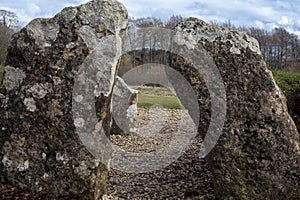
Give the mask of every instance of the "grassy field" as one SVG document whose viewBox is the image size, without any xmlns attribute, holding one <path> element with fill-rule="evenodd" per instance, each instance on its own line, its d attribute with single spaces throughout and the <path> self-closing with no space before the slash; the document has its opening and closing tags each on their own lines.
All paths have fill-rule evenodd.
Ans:
<svg viewBox="0 0 300 200">
<path fill-rule="evenodd" d="M 165 108 L 170 109 L 181 109 L 182 107 L 177 97 L 169 90 L 165 88 L 151 87 L 144 87 L 136 89 L 139 91 L 138 98 L 138 107 L 149 108 L 154 105 L 159 105 Z"/>
<path fill-rule="evenodd" d="M 300 91 L 300 73 L 294 73 L 286 72 L 282 71 L 272 70 L 273 75 L 278 86 L 285 92 L 293 92 Z"/>
</svg>

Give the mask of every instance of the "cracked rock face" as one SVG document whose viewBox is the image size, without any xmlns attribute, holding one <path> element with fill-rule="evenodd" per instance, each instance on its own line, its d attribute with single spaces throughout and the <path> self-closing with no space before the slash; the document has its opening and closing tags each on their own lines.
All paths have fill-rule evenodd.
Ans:
<svg viewBox="0 0 300 200">
<path fill-rule="evenodd" d="M 0 88 L 0 144 L 1 148 L 0 157 L 0 177 L 14 185 L 30 191 L 65 196 L 72 195 L 84 199 L 95 199 L 101 197 L 105 191 L 105 183 L 107 172 L 106 163 L 100 163 L 85 147 L 76 133 L 72 110 L 72 95 L 74 83 L 81 68 L 96 64 L 103 63 L 110 59 L 115 60 L 119 59 L 120 50 L 104 56 L 99 55 L 96 59 L 90 58 L 88 63 L 84 63 L 91 54 L 104 53 L 95 51 L 96 47 L 109 48 L 110 42 L 120 35 L 127 25 L 127 12 L 123 5 L 114 0 L 95 0 L 77 7 L 67 7 L 51 19 L 35 19 L 14 36 L 8 51 L 3 84 Z M 99 71 L 106 76 L 99 75 L 96 79 L 97 89 L 95 97 L 97 104 L 97 115 L 105 117 L 98 118 L 104 132 L 108 135 L 110 124 L 110 114 L 103 115 L 105 112 L 109 113 L 110 99 L 116 71 L 116 62 L 109 65 L 101 65 Z"/>
</svg>

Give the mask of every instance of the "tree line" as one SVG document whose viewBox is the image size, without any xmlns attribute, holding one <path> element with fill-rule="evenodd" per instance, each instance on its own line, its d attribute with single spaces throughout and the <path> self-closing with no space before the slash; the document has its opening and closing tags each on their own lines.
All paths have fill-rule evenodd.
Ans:
<svg viewBox="0 0 300 200">
<path fill-rule="evenodd" d="M 294 34 L 289 32 L 283 28 L 275 28 L 271 31 L 266 30 L 253 27 L 236 27 L 229 21 L 225 23 L 210 22 L 219 25 L 233 28 L 241 30 L 247 32 L 250 36 L 254 37 L 258 40 L 263 57 L 269 67 L 275 69 L 281 70 L 300 71 L 300 39 Z M 7 48 L 9 44 L 12 34 L 18 30 L 18 19 L 16 14 L 10 11 L 4 10 L 0 10 L 0 65 L 4 64 L 7 52 Z M 185 18 L 179 15 L 174 15 L 165 21 L 155 17 L 137 18 L 129 17 L 129 27 L 135 26 L 136 27 L 159 27 L 168 28 L 172 29 L 181 21 L 185 20 Z"/>
<path fill-rule="evenodd" d="M 9 45 L 10 39 L 13 34 L 18 28 L 18 20 L 17 15 L 13 12 L 6 10 L 1 9 L 0 12 L 0 65 L 4 65 L 5 59 L 6 59 L 7 49 Z"/>
<path fill-rule="evenodd" d="M 229 20 L 225 23 L 219 23 L 213 20 L 212 24 L 223 26 L 236 29 L 241 30 L 245 32 L 249 35 L 257 39 L 260 45 L 260 49 L 263 57 L 268 67 L 276 70 L 280 70 L 295 71 L 300 72 L 300 39 L 294 34 L 289 32 L 283 28 L 275 28 L 270 31 L 254 27 L 235 27 Z M 141 27 L 153 27 L 174 28 L 177 24 L 186 19 L 181 16 L 172 16 L 168 21 L 162 21 L 161 19 L 153 17 L 141 18 L 130 18 L 128 23 L 132 26 Z"/>
<path fill-rule="evenodd" d="M 250 35 L 257 39 L 260 44 L 260 48 L 264 59 L 267 65 L 273 69 L 282 70 L 286 69 L 287 70 L 296 71 L 300 72 L 300 41 L 298 37 L 294 34 L 290 33 L 283 28 L 275 28 L 271 31 L 268 31 L 261 29 L 251 27 L 251 28 L 246 29 L 249 35 Z"/>
</svg>

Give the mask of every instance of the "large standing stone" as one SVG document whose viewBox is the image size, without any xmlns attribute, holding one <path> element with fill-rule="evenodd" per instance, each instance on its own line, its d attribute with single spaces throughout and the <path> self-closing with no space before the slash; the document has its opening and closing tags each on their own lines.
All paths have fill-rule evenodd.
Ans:
<svg viewBox="0 0 300 200">
<path fill-rule="evenodd" d="M 73 85 L 81 68 L 96 66 L 101 73 L 96 82 L 98 86 L 95 101 L 97 105 L 97 115 L 102 128 L 108 136 L 110 129 L 110 101 L 112 89 L 117 68 L 117 63 L 121 53 L 121 39 L 116 40 L 127 25 L 127 12 L 123 5 L 114 0 L 95 0 L 78 7 L 72 7 L 66 8 L 52 19 L 35 19 L 13 37 L 8 53 L 4 75 L 3 84 L 0 89 L 0 144 L 1 148 L 0 157 L 0 177 L 14 185 L 31 191 L 57 195 L 72 195 L 84 199 L 96 199 L 101 197 L 105 191 L 105 183 L 107 172 L 106 163 L 100 163 L 85 147 L 76 133 L 74 123 L 78 119 L 73 119 L 72 106 L 72 99 Z M 75 100 L 79 102 L 86 97 L 76 96 Z M 86 58 L 93 53 L 94 57 Z"/>
<path fill-rule="evenodd" d="M 191 18 L 177 25 L 176 30 L 184 35 L 186 46 L 195 47 L 200 44 L 205 49 L 213 59 L 223 79 L 227 98 L 227 114 L 222 136 L 220 138 L 217 145 L 209 156 L 212 171 L 214 175 L 214 182 L 216 197 L 220 199 L 298 199 L 300 194 L 300 162 L 299 136 L 294 123 L 288 113 L 284 95 L 275 83 L 271 73 L 267 68 L 260 54 L 258 42 L 241 31 L 226 28 L 208 24 L 198 19 Z M 199 98 L 211 98 L 203 93 Z M 199 110 L 208 110 L 203 107 Z"/>
<path fill-rule="evenodd" d="M 198 98 L 200 117 L 198 130 L 203 137 L 212 139 L 206 143 L 206 149 L 214 148 L 207 157 L 209 161 L 214 178 L 215 193 L 218 199 L 298 199 L 300 192 L 300 160 L 299 137 L 295 125 L 288 112 L 284 95 L 276 84 L 262 57 L 257 40 L 240 31 L 214 25 L 210 25 L 198 19 L 191 18 L 175 26 L 175 36 L 170 37 L 173 44 L 161 50 L 146 50 L 140 49 L 129 52 L 126 61 L 130 61 L 133 67 L 152 62 L 168 65 L 181 73 L 189 82 Z M 144 29 L 145 35 L 141 34 L 135 38 L 142 38 L 150 44 L 156 42 L 162 44 L 168 39 L 160 40 L 156 38 L 163 38 L 158 29 Z M 170 75 L 169 79 L 173 85 L 177 85 L 175 92 L 181 96 L 190 95 L 184 88 L 179 87 L 176 77 Z M 216 69 L 220 74 L 221 78 L 216 81 L 215 73 L 210 61 L 215 63 Z M 128 69 L 125 62 L 120 67 L 120 71 L 125 74 Z M 222 97 L 226 103 L 227 109 L 223 113 Z M 197 58 L 204 67 L 195 66 Z M 226 124 L 217 124 L 223 116 Z M 218 132 L 221 128 L 222 134 L 218 140 Z M 195 55 L 195 48 L 200 53 Z M 200 51 L 204 48 L 207 54 Z M 226 93 L 223 98 L 223 87 Z M 219 142 L 214 146 L 215 139 Z M 172 35 L 167 32 L 164 36 Z M 200 151 L 201 155 L 207 151 Z"/>
<path fill-rule="evenodd" d="M 86 99 L 92 100 L 90 96 L 80 95 L 94 87 L 95 100 L 98 122 L 94 129 L 102 130 L 105 135 L 109 134 L 111 114 L 110 103 L 117 67 L 117 63 L 121 53 L 121 42 L 118 36 L 126 28 L 127 14 L 124 7 L 114 0 L 99 0 L 74 8 L 67 8 L 51 19 L 36 19 L 14 36 L 9 50 L 2 87 L 0 89 L 0 142 L 1 150 L 0 177 L 14 185 L 37 192 L 65 195 L 74 195 L 80 198 L 96 199 L 103 195 L 107 170 L 106 163 L 101 163 L 87 150 L 96 150 L 86 148 L 76 133 L 76 127 L 84 128 L 91 118 L 80 118 L 80 110 L 85 111 L 92 105 L 84 103 Z M 189 49 L 203 47 L 213 59 L 222 77 L 226 91 L 227 109 L 226 121 L 219 142 L 209 156 L 212 171 L 214 175 L 214 184 L 217 199 L 270 199 L 275 197 L 282 199 L 298 199 L 300 191 L 299 151 L 299 137 L 296 128 L 287 111 L 285 98 L 267 69 L 260 54 L 259 47 L 256 40 L 239 31 L 208 24 L 198 19 L 190 19 L 179 24 L 175 30 L 184 35 L 177 45 Z M 190 61 L 169 52 L 157 51 L 161 63 L 168 64 L 186 77 L 197 94 L 200 113 L 199 131 L 205 135 L 212 116 L 210 110 L 212 104 L 210 100 L 219 94 L 210 94 L 201 72 L 197 72 Z M 72 99 L 76 104 L 79 110 L 72 110 Z M 80 89 L 74 92 L 74 81 Z M 94 79 L 90 80 L 86 73 L 91 73 Z M 99 71 L 94 74 L 92 68 Z M 87 138 L 86 142 L 94 142 Z M 203 72 L 206 78 L 208 74 Z"/>
</svg>

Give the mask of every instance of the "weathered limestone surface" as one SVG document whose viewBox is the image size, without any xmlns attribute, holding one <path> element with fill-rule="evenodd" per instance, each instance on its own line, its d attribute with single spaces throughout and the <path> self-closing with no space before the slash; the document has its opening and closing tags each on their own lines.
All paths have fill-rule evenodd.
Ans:
<svg viewBox="0 0 300 200">
<path fill-rule="evenodd" d="M 109 134 L 110 122 L 110 100 L 117 67 L 117 62 L 121 52 L 119 40 L 115 40 L 127 27 L 127 12 L 123 5 L 114 0 L 95 0 L 81 6 L 66 8 L 53 18 L 49 19 L 35 19 L 13 37 L 8 53 L 5 70 L 3 84 L 0 88 L 0 178 L 14 185 L 31 191 L 57 195 L 76 196 L 82 199 L 96 199 L 103 195 L 107 171 L 105 164 L 100 163 L 84 146 L 75 131 L 72 109 L 72 95 L 74 83 L 81 67 L 96 66 L 101 73 L 97 80 L 98 87 L 95 91 L 95 98 L 97 105 L 97 115 L 102 128 L 106 134 Z M 109 46 L 114 40 L 118 49 Z M 102 52 L 92 52 L 96 48 Z M 80 97 L 73 97 L 80 102 Z M 112 65 L 100 65 L 104 63 L 109 63 Z M 111 52 L 104 49 L 110 48 Z M 104 56 L 103 52 L 108 52 Z M 89 63 L 84 63 L 87 59 Z M 90 55 L 94 55 L 95 59 Z"/>
<path fill-rule="evenodd" d="M 227 103 L 227 114 L 223 133 L 219 140 L 217 145 L 208 157 L 210 161 L 212 171 L 214 175 L 214 187 L 217 199 L 298 199 L 300 192 L 300 162 L 299 136 L 294 123 L 288 113 L 286 103 L 286 99 L 281 91 L 275 83 L 271 73 L 267 68 L 260 54 L 258 42 L 240 31 L 208 24 L 198 19 L 191 18 L 177 25 L 176 31 L 184 34 L 186 45 L 192 47 L 198 45 L 203 46 L 213 59 L 223 79 L 226 91 Z"/>
<path fill-rule="evenodd" d="M 134 122 L 136 118 L 137 112 L 137 97 L 138 91 L 130 88 L 124 81 L 122 78 L 117 76 L 116 81 L 114 87 L 112 99 L 112 113 L 114 121 L 113 125 L 112 126 L 112 133 L 125 134 L 130 134 L 134 132 L 133 127 L 134 129 Z"/>
</svg>

